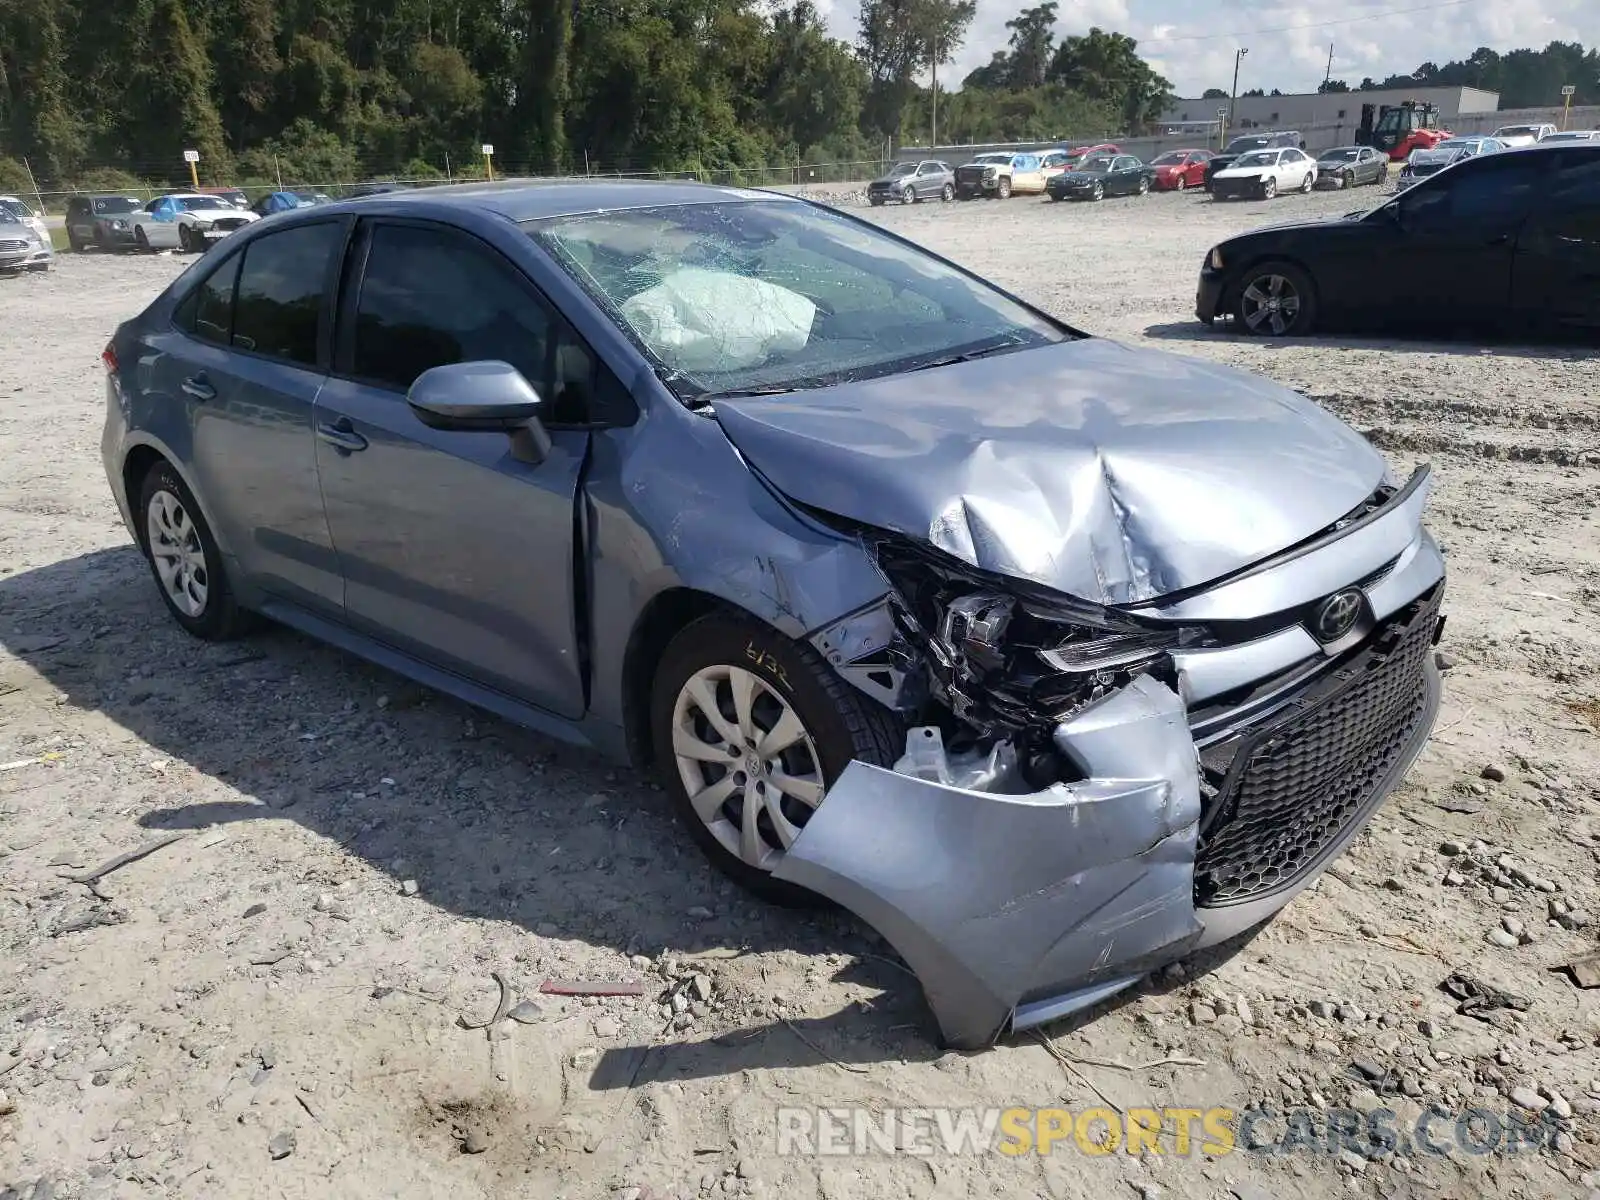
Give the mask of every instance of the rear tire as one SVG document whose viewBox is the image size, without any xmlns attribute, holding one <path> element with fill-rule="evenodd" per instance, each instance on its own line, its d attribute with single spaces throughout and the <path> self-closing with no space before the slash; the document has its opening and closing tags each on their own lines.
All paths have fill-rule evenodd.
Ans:
<svg viewBox="0 0 1600 1200">
<path fill-rule="evenodd" d="M 940 198 L 941 202 L 950 202 L 954 196 L 954 190 L 953 185 L 947 184 L 941 189 Z"/>
<path fill-rule="evenodd" d="M 1137 187 L 1136 194 L 1141 197 L 1146 196 L 1150 190 L 1150 183 L 1149 179 L 1145 177 L 1141 177 Z"/>
<path fill-rule="evenodd" d="M 227 641 L 246 633 L 253 623 L 252 615 L 238 606 L 228 579 L 222 554 L 192 493 L 170 464 L 163 461 L 152 467 L 141 483 L 137 501 L 138 524 L 141 545 L 149 561 L 160 594 L 170 614 L 189 634 L 207 641 Z"/>
<path fill-rule="evenodd" d="M 1310 194 L 1313 189 L 1314 183 L 1314 177 L 1311 172 L 1307 172 L 1301 184 L 1299 189 L 1302 194 Z"/>
<path fill-rule="evenodd" d="M 790 843 L 851 759 L 889 767 L 903 751 L 904 727 L 894 715 L 839 678 L 815 651 L 742 614 L 715 613 L 687 625 L 669 644 L 656 671 L 651 697 L 651 732 L 658 768 L 682 820 L 714 866 L 752 893 L 782 905 L 817 905 L 821 898 L 803 888 L 771 878 L 787 839 Z M 787 741 L 771 755 L 758 752 L 782 722 Z M 755 820 L 746 825 L 746 806 Z"/>
</svg>

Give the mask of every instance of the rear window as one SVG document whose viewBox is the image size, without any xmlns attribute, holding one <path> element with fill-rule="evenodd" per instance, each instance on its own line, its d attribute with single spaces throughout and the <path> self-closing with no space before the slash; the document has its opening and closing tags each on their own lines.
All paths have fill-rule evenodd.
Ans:
<svg viewBox="0 0 1600 1200">
<path fill-rule="evenodd" d="M 237 289 L 231 342 L 243 349 L 313 367 L 318 363 L 318 331 L 332 258 L 343 246 L 344 229 L 341 223 L 329 222 L 299 226 L 253 240 L 245 251 Z"/>
<path fill-rule="evenodd" d="M 122 197 L 105 197 L 93 199 L 92 204 L 92 211 L 97 215 L 117 215 L 131 213 L 140 209 L 140 203 L 136 198 Z"/>
</svg>

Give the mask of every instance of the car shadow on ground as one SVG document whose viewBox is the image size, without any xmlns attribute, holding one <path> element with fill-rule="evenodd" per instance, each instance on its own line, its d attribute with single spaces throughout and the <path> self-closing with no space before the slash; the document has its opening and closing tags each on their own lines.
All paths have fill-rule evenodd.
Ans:
<svg viewBox="0 0 1600 1200">
<path fill-rule="evenodd" d="M 1153 340 L 1246 345 L 1266 349 L 1293 347 L 1334 348 L 1404 353 L 1507 357 L 1533 359 L 1564 358 L 1575 361 L 1600 356 L 1593 334 L 1553 334 L 1542 337 L 1485 335 L 1482 331 L 1420 330 L 1413 334 L 1384 333 L 1353 331 L 1305 337 L 1268 337 L 1249 334 L 1224 321 L 1211 328 L 1197 318 L 1187 321 L 1159 323 L 1146 327 L 1142 335 Z"/>
<path fill-rule="evenodd" d="M 724 1075 L 745 1068 L 931 1060 L 941 1055 L 936 1028 L 913 975 L 878 935 L 843 910 L 787 911 L 756 901 L 712 870 L 675 820 L 659 787 L 643 774 L 522 729 L 286 629 L 270 625 L 240 641 L 220 645 L 191 639 L 166 615 L 143 557 L 131 547 L 104 549 L 0 578 L 0 644 L 40 674 L 71 706 L 103 714 L 166 759 L 158 800 L 133 805 L 138 825 L 154 831 L 193 830 L 247 821 L 292 820 L 400 882 L 415 879 L 423 901 L 472 920 L 510 923 L 545 938 L 575 939 L 628 954 L 811 955 L 835 981 L 876 993 L 821 1019 L 783 1018 L 701 1039 L 662 1045 L 655 1071 L 675 1078 Z M 83 780 L 117 797 L 150 796 L 148 764 L 107 747 L 101 780 Z M 624 1086 L 639 1071 L 636 1046 L 605 1054 L 592 1086 Z M 1128 1002 L 1131 991 L 1050 1030 L 1064 1033 Z"/>
</svg>

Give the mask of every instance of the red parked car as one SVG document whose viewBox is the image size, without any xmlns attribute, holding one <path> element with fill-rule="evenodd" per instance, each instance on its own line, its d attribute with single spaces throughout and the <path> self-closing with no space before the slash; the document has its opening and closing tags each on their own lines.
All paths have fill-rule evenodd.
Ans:
<svg viewBox="0 0 1600 1200">
<path fill-rule="evenodd" d="M 1212 151 L 1198 149 L 1168 151 L 1155 158 L 1150 165 L 1155 168 L 1154 186 L 1158 190 L 1173 190 L 1182 191 L 1192 187 L 1201 187 L 1204 183 L 1206 163 L 1214 156 Z"/>
<path fill-rule="evenodd" d="M 1074 170 L 1087 156 L 1100 153 L 1115 155 L 1121 153 L 1120 147 L 1114 144 L 1105 143 L 1101 144 L 1076 147 L 1067 152 L 1065 168 L 1069 171 Z"/>
</svg>

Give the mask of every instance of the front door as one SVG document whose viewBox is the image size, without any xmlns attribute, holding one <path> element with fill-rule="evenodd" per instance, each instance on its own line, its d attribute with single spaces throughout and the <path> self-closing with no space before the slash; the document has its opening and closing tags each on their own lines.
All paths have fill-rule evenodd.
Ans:
<svg viewBox="0 0 1600 1200">
<path fill-rule="evenodd" d="M 1490 155 L 1461 164 L 1410 189 L 1397 198 L 1397 229 L 1386 263 L 1382 299 L 1398 319 L 1425 324 L 1455 321 L 1476 322 L 1502 319 L 1511 299 L 1512 265 L 1521 228 L 1543 186 L 1547 155 Z"/>
<path fill-rule="evenodd" d="M 1535 321 L 1600 328 L 1600 152 L 1562 151 L 1562 162 L 1550 189 L 1539 202 L 1518 243 L 1513 279 L 1513 303 L 1520 316 Z"/>
<path fill-rule="evenodd" d="M 344 575 L 345 618 L 351 626 L 405 653 L 562 716 L 580 716 L 584 706 L 573 575 L 575 502 L 590 435 L 581 427 L 560 429 L 562 391 L 587 388 L 594 361 L 518 269 L 481 241 L 457 230 L 421 222 L 363 222 L 360 282 L 341 303 L 341 334 L 333 374 L 316 405 L 316 453 L 327 517 Z M 520 461 L 505 433 L 433 430 L 422 423 L 406 403 L 406 390 L 421 372 L 436 365 L 479 360 L 502 360 L 520 369 L 551 407 L 551 453 L 538 465 Z"/>
</svg>

